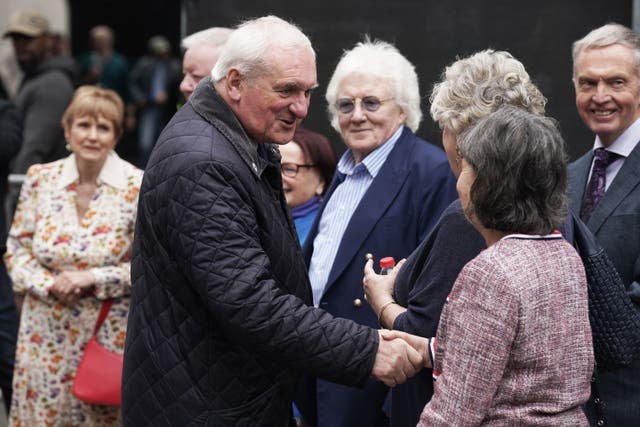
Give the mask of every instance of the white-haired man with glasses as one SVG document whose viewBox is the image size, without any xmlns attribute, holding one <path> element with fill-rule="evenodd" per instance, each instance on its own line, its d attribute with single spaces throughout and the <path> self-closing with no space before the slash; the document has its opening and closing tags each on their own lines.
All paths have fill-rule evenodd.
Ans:
<svg viewBox="0 0 640 427">
<path fill-rule="evenodd" d="M 414 135 L 422 118 L 418 80 L 413 65 L 392 45 L 386 42 L 365 40 L 343 55 L 328 85 L 326 96 L 332 126 L 338 131 L 348 149 L 339 161 L 336 174 L 304 245 L 305 259 L 308 265 L 314 304 L 337 317 L 351 319 L 363 325 L 378 327 L 380 314 L 372 310 L 363 297 L 362 283 L 365 254 L 372 253 L 376 259 L 389 256 L 399 260 L 409 255 L 427 235 L 446 207 L 456 198 L 455 181 L 443 151 Z M 388 425 L 388 418 L 383 407 L 388 391 L 386 385 L 370 380 L 361 390 L 323 380 L 317 380 L 305 385 L 298 403 L 305 419 L 313 425 L 334 427 L 359 425 L 376 426 Z"/>
</svg>

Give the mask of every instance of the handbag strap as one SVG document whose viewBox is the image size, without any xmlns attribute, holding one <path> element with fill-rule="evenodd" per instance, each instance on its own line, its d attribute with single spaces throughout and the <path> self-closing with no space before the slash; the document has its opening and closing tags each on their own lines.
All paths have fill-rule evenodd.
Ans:
<svg viewBox="0 0 640 427">
<path fill-rule="evenodd" d="M 105 320 L 108 313 L 113 303 L 113 299 L 110 298 L 103 301 L 102 306 L 93 331 L 93 335 L 96 335 L 100 327 Z"/>
</svg>

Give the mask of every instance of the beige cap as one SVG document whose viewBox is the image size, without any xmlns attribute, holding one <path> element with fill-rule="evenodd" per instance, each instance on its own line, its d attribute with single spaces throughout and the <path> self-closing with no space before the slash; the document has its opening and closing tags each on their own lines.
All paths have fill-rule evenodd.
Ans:
<svg viewBox="0 0 640 427">
<path fill-rule="evenodd" d="M 17 10 L 11 17 L 8 27 L 3 36 L 6 37 L 12 34 L 19 34 L 31 37 L 36 37 L 49 32 L 49 23 L 48 19 L 38 12 L 33 10 Z"/>
</svg>

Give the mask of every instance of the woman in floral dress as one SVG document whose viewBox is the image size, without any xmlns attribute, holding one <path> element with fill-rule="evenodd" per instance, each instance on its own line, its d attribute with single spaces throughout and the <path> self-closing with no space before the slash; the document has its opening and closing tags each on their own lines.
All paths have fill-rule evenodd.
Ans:
<svg viewBox="0 0 640 427">
<path fill-rule="evenodd" d="M 14 393 L 9 417 L 11 426 L 106 426 L 121 425 L 119 408 L 89 404 L 77 399 L 71 392 L 73 380 L 86 343 L 90 337 L 103 300 L 114 297 L 114 302 L 106 320 L 98 332 L 98 340 L 104 347 L 119 353 L 123 352 L 130 291 L 130 261 L 138 194 L 143 172 L 118 157 L 113 150 L 122 132 L 124 104 L 115 92 L 85 85 L 78 89 L 62 120 L 71 156 L 51 163 L 32 166 L 28 171 L 8 239 L 5 260 L 17 296 L 23 299 L 13 384 Z"/>
</svg>

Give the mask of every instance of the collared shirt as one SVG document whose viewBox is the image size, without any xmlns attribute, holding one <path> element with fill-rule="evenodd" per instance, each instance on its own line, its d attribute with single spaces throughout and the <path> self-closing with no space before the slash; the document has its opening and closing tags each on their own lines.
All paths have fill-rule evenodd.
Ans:
<svg viewBox="0 0 640 427">
<path fill-rule="evenodd" d="M 608 147 L 606 147 L 606 150 L 619 155 L 620 157 L 611 163 L 606 170 L 606 177 L 605 190 L 606 192 L 624 163 L 624 161 L 630 154 L 640 140 L 640 118 L 631 125 Z M 600 148 L 605 148 L 600 138 L 596 134 L 593 150 Z M 591 176 L 591 172 L 590 171 L 587 181 L 587 186 Z M 592 163 L 591 171 L 593 169 L 593 161 Z"/>
<path fill-rule="evenodd" d="M 115 152 L 111 152 L 107 157 L 98 177 L 97 182 L 98 185 L 105 184 L 120 190 L 126 189 L 128 184 L 126 176 L 126 164 Z M 62 170 L 56 188 L 60 189 L 79 180 L 79 176 L 74 153 L 63 160 Z"/>
<path fill-rule="evenodd" d="M 107 319 L 97 331 L 98 341 L 108 350 L 122 354 L 130 302 L 131 286 L 130 264 L 142 171 L 111 153 L 103 165 L 97 186 L 83 214 L 79 217 L 77 207 L 78 172 L 74 155 L 50 163 L 31 165 L 21 189 L 21 196 L 7 242 L 6 264 L 11 278 L 14 291 L 25 296 L 18 339 L 21 344 L 15 354 L 17 366 L 29 366 L 29 370 L 15 370 L 16 396 L 25 396 L 29 389 L 38 395 L 30 408 L 21 403 L 12 407 L 12 421 L 24 421 L 31 425 L 46 425 L 51 417 L 48 408 L 56 408 L 62 414 L 82 414 L 87 425 L 111 425 L 110 419 L 118 419 L 118 411 L 93 408 L 76 399 L 68 399 L 72 387 L 67 373 L 76 369 L 85 344 L 90 339 L 103 299 L 115 298 Z M 62 304 L 48 292 L 60 271 L 91 271 L 95 279 L 93 289 L 71 306 Z M 47 381 L 32 382 L 32 372 L 46 372 Z"/>
<path fill-rule="evenodd" d="M 404 127 L 400 126 L 398 130 L 382 145 L 365 157 L 357 166 L 351 150 L 346 151 L 341 158 L 337 166 L 338 173 L 344 176 L 344 180 L 335 190 L 327 202 L 318 226 L 318 232 L 314 240 L 314 249 L 309 268 L 309 276 L 312 288 L 314 305 L 318 306 L 326 285 L 331 270 L 345 231 L 350 221 L 352 216 L 367 190 L 379 172 L 403 131 Z"/>
</svg>

